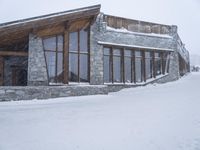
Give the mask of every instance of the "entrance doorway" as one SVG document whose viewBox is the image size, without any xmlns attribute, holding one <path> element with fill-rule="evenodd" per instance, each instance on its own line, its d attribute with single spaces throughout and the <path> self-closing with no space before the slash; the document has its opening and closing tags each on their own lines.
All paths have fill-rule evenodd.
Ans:
<svg viewBox="0 0 200 150">
<path fill-rule="evenodd" d="M 12 86 L 26 86 L 27 84 L 27 70 L 23 69 L 23 68 L 18 66 L 14 66 L 12 69 Z"/>
</svg>

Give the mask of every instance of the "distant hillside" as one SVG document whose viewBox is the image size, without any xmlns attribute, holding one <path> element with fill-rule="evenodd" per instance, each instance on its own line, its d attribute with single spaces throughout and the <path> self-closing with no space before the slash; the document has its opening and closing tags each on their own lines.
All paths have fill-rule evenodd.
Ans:
<svg viewBox="0 0 200 150">
<path fill-rule="evenodd" d="M 200 66 L 200 55 L 196 55 L 192 54 L 190 56 L 190 63 L 191 65 Z"/>
</svg>

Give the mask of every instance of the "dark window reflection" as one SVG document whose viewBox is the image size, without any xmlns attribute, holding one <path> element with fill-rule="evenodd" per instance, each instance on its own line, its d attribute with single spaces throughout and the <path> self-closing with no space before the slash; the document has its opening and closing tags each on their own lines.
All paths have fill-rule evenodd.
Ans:
<svg viewBox="0 0 200 150">
<path fill-rule="evenodd" d="M 88 31 L 86 30 L 81 30 L 80 33 L 80 51 L 87 52 L 88 50 Z"/>
<path fill-rule="evenodd" d="M 113 78 L 114 82 L 122 82 L 121 69 L 122 69 L 121 62 L 121 51 L 117 49 L 114 49 L 113 54 Z"/>
<path fill-rule="evenodd" d="M 135 79 L 136 77 L 136 82 L 142 82 L 142 69 L 141 65 L 142 67 L 142 62 L 141 58 L 135 58 L 135 77 L 136 75 Z"/>
<path fill-rule="evenodd" d="M 56 51 L 56 37 L 53 37 L 49 38 L 43 40 L 44 45 L 44 49 L 47 50 Z"/>
<path fill-rule="evenodd" d="M 131 75 L 132 77 L 131 68 L 132 68 L 131 65 L 131 58 L 127 57 L 126 56 L 124 62 L 125 60 L 125 82 L 130 83 L 132 82 Z"/>
<path fill-rule="evenodd" d="M 145 65 L 146 69 L 145 67 L 146 71 L 145 69 L 146 75 L 146 79 L 149 79 L 153 77 L 153 65 L 152 56 L 152 52 L 145 52 Z"/>
<path fill-rule="evenodd" d="M 89 81 L 88 78 L 88 55 L 84 54 L 81 54 L 80 57 L 80 82 L 88 82 Z"/>
<path fill-rule="evenodd" d="M 63 53 L 58 53 L 57 56 L 57 82 L 63 82 Z"/>
<path fill-rule="evenodd" d="M 69 34 L 69 51 L 78 51 L 78 32 L 73 32 Z"/>
<path fill-rule="evenodd" d="M 111 61 L 110 56 L 110 52 L 111 54 L 110 48 L 104 48 L 104 82 L 107 83 L 112 82 L 111 74 L 111 70 L 110 63 Z"/>
<path fill-rule="evenodd" d="M 142 82 L 142 58 L 141 55 L 142 57 L 141 51 L 135 51 L 135 74 L 136 82 Z"/>
<path fill-rule="evenodd" d="M 89 57 L 88 38 L 88 30 L 84 29 L 81 30 L 76 32 L 74 32 L 70 33 L 69 40 L 69 81 L 74 82 L 89 82 L 89 61 Z"/>
<path fill-rule="evenodd" d="M 132 51 L 130 50 L 124 50 L 124 65 L 125 69 L 124 67 L 125 81 L 127 83 L 131 83 L 132 81 Z"/>
<path fill-rule="evenodd" d="M 56 69 L 56 53 L 54 52 L 46 52 L 46 57 L 47 67 L 49 78 L 49 82 L 53 82 L 54 84 L 55 80 L 56 74 L 55 75 Z"/>
<path fill-rule="evenodd" d="M 78 82 L 78 54 L 76 54 L 70 53 L 69 56 L 69 81 L 76 82 Z"/>
<path fill-rule="evenodd" d="M 63 36 L 61 35 L 59 35 L 57 36 L 43 39 L 43 43 L 45 54 L 47 66 L 47 68 L 49 80 L 50 83 L 59 83 L 63 82 Z"/>
<path fill-rule="evenodd" d="M 160 75 L 161 73 L 161 68 L 162 70 L 161 66 L 162 68 L 161 64 L 161 60 L 160 53 L 156 52 L 155 55 L 155 67 L 156 75 Z"/>
<path fill-rule="evenodd" d="M 58 52 L 59 51 L 63 52 L 61 51 L 63 51 L 63 47 L 64 41 L 63 40 L 63 36 L 58 36 L 57 41 Z"/>
</svg>

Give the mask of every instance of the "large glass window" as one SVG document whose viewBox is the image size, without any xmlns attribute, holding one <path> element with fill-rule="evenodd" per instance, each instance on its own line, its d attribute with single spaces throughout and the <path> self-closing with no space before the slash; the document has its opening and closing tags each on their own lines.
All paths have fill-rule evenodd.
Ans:
<svg viewBox="0 0 200 150">
<path fill-rule="evenodd" d="M 135 51 L 135 74 L 136 78 L 135 76 L 136 82 L 142 82 L 142 55 L 141 51 Z"/>
<path fill-rule="evenodd" d="M 170 57 L 169 52 L 164 52 L 163 55 L 163 74 L 170 72 L 169 71 L 169 55 Z"/>
<path fill-rule="evenodd" d="M 155 52 L 151 50 L 144 50 L 124 49 L 125 48 L 118 49 L 114 47 L 108 48 L 109 47 L 104 47 L 104 83 L 139 83 L 147 80 L 148 79 L 152 78 L 165 73 L 168 72 L 169 60 L 169 52 L 161 52 L 157 51 Z"/>
<path fill-rule="evenodd" d="M 124 74 L 125 80 L 126 83 L 131 83 L 132 81 L 133 72 L 132 61 L 132 51 L 130 50 L 124 50 L 124 72 L 125 76 Z"/>
<path fill-rule="evenodd" d="M 111 60 L 111 49 L 109 48 L 104 48 L 104 83 L 107 83 L 112 82 L 112 75 L 111 72 L 112 74 L 111 67 L 111 62 L 110 64 Z"/>
<path fill-rule="evenodd" d="M 155 54 L 155 73 L 156 75 L 160 75 L 161 73 L 162 67 L 161 54 L 159 52 L 155 52 L 154 56 Z"/>
<path fill-rule="evenodd" d="M 88 39 L 88 30 L 84 29 L 81 30 L 76 32 L 71 32 L 69 35 L 69 81 L 74 82 L 89 82 L 89 62 L 88 64 L 89 58 Z"/>
<path fill-rule="evenodd" d="M 63 82 L 63 36 L 61 35 L 60 35 L 52 37 L 43 39 L 43 43 L 45 54 L 46 61 L 47 65 L 48 74 L 49 82 L 52 83 L 59 83 Z"/>
<path fill-rule="evenodd" d="M 145 70 L 146 76 L 145 74 L 147 80 L 148 79 L 149 79 L 153 77 L 153 63 L 152 52 L 148 51 L 146 51 L 145 54 Z"/>
<path fill-rule="evenodd" d="M 121 73 L 122 69 L 123 69 L 121 63 L 122 65 L 121 58 L 121 50 L 119 49 L 114 49 L 113 52 L 113 78 L 114 82 L 122 82 L 122 77 Z"/>
</svg>

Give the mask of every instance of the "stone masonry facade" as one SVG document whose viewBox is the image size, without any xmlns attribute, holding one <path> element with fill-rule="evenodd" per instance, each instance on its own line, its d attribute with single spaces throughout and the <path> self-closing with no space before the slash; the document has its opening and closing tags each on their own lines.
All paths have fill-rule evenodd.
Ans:
<svg viewBox="0 0 200 150">
<path fill-rule="evenodd" d="M 104 19 L 104 14 L 100 13 L 97 17 L 95 22 L 91 25 L 90 30 L 90 69 L 90 81 L 89 85 L 74 85 L 52 86 L 48 86 L 48 78 L 47 69 L 43 47 L 42 39 L 36 35 L 32 33 L 29 34 L 28 63 L 28 86 L 24 87 L 0 87 L 0 101 L 18 100 L 41 99 L 53 98 L 57 97 L 78 96 L 83 95 L 106 94 L 113 92 L 118 91 L 124 88 L 140 86 L 136 84 L 130 85 L 123 84 L 117 85 L 104 85 L 103 68 L 103 52 L 104 44 L 108 43 L 115 45 L 125 45 L 131 46 L 144 47 L 161 50 L 172 50 L 170 54 L 169 71 L 166 75 L 159 78 L 156 78 L 150 82 L 141 84 L 139 85 L 145 85 L 151 83 L 163 83 L 167 82 L 174 81 L 180 78 L 179 67 L 179 55 L 182 55 L 189 62 L 188 53 L 185 49 L 181 46 L 180 39 L 177 32 L 177 26 L 172 26 L 168 36 L 157 36 L 149 34 L 139 34 L 132 32 L 125 32 L 118 30 L 113 29 L 108 26 Z M 182 52 L 187 54 L 179 54 Z"/>
<path fill-rule="evenodd" d="M 172 29 L 170 33 L 171 37 L 157 37 L 149 35 L 139 35 L 132 33 L 128 33 L 112 31 L 113 30 L 107 30 L 107 26 L 106 22 L 103 21 L 103 14 L 101 13 L 98 17 L 95 23 L 92 25 L 91 30 L 91 40 L 90 38 L 91 46 L 91 84 L 102 84 L 103 82 L 103 45 L 97 43 L 99 41 L 107 43 L 116 43 L 120 45 L 137 45 L 147 47 L 151 47 L 159 49 L 172 49 L 173 51 L 170 55 L 169 74 L 163 78 L 158 80 L 156 80 L 156 82 L 161 83 L 163 83 L 176 80 L 180 78 L 179 72 L 179 68 L 178 51 L 177 47 L 178 43 L 177 34 L 177 26 L 172 26 Z"/>
</svg>

